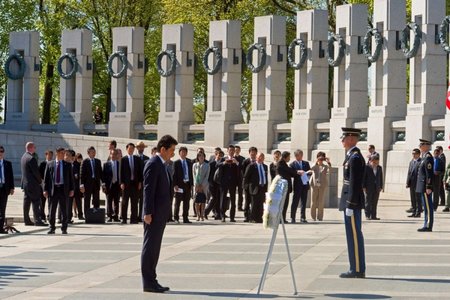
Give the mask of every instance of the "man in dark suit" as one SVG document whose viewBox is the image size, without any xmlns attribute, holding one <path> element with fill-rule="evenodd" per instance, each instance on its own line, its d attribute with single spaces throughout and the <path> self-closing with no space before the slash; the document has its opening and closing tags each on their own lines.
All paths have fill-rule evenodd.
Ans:
<svg viewBox="0 0 450 300">
<path fill-rule="evenodd" d="M 422 210 L 421 194 L 416 193 L 417 178 L 418 172 L 418 168 L 421 160 L 420 153 L 419 149 L 415 148 L 412 152 L 412 158 L 409 164 L 408 172 L 407 176 L 406 187 L 410 189 L 411 206 L 411 210 L 412 214 L 407 217 L 420 217 Z"/>
<path fill-rule="evenodd" d="M 288 163 L 290 160 L 290 152 L 286 151 L 285 151 L 281 153 L 281 158 L 277 165 L 276 171 L 277 175 L 281 176 L 283 179 L 287 180 L 288 184 L 288 190 L 286 194 L 283 209 L 282 215 L 284 224 L 285 223 L 287 223 L 286 217 L 289 201 L 289 196 L 293 189 L 292 186 L 292 178 L 295 178 L 299 176 L 296 170 L 295 170 L 288 165 Z"/>
<path fill-rule="evenodd" d="M 47 234 L 55 234 L 55 223 L 57 206 L 60 206 L 62 217 L 61 221 L 62 223 L 61 229 L 63 234 L 67 234 L 68 218 L 68 208 L 67 206 L 69 197 L 73 197 L 74 191 L 74 182 L 72 168 L 71 164 L 65 161 L 64 162 L 65 148 L 58 148 L 56 151 L 56 159 L 49 162 L 47 164 L 44 177 L 44 194 L 49 200 L 49 217 L 50 229 Z"/>
<path fill-rule="evenodd" d="M 172 181 L 166 167 L 165 162 L 174 156 L 175 147 L 178 143 L 172 136 L 166 135 L 161 138 L 158 142 L 157 147 L 158 154 L 150 159 L 145 166 L 144 171 L 144 207 L 143 205 L 144 235 L 141 259 L 141 267 L 143 286 L 144 292 L 162 293 L 169 290 L 169 288 L 161 286 L 157 280 L 156 268 L 160 253 L 162 240 L 165 227 L 171 209 L 170 204 L 170 198 L 173 197 Z"/>
<path fill-rule="evenodd" d="M 418 169 L 417 183 L 416 188 L 416 192 L 421 195 L 422 203 L 424 211 L 424 226 L 418 229 L 419 232 L 425 232 L 432 231 L 434 220 L 434 213 L 432 196 L 433 182 L 434 176 L 433 172 L 434 168 L 434 162 L 433 157 L 430 152 L 431 146 L 431 142 L 424 139 L 420 139 L 419 148 L 421 152 L 421 160 Z"/>
<path fill-rule="evenodd" d="M 182 212 L 183 219 L 183 223 L 191 223 L 188 217 L 189 207 L 191 196 L 191 190 L 193 183 L 192 162 L 186 158 L 188 151 L 186 147 L 180 147 L 179 152 L 180 159 L 174 162 L 174 172 L 173 181 L 175 193 L 174 221 L 179 222 L 179 216 L 180 204 L 183 203 Z"/>
<path fill-rule="evenodd" d="M 446 201 L 444 185 L 444 182 L 441 180 L 440 187 L 440 192 L 439 190 L 440 198 L 440 204 L 438 205 L 444 206 Z M 436 149 L 440 151 L 439 157 L 444 167 L 443 175 L 446 173 L 445 172 L 445 167 L 447 166 L 446 161 L 446 157 L 443 151 L 443 147 L 441 146 L 436 146 Z M 442 180 L 443 176 L 442 175 L 442 179 L 441 177 Z"/>
<path fill-rule="evenodd" d="M 211 198 L 205 210 L 205 216 L 207 217 L 210 212 L 213 211 L 215 221 L 221 219 L 220 207 L 220 184 L 214 181 L 214 177 L 217 167 L 218 162 L 222 159 L 224 155 L 223 151 L 217 152 L 215 160 L 209 162 L 210 170 L 208 181 L 209 183 L 209 193 Z"/>
<path fill-rule="evenodd" d="M 379 195 L 382 190 L 384 186 L 383 179 L 383 172 L 382 168 L 379 164 L 379 159 L 380 159 L 378 154 L 374 154 L 370 159 L 370 162 L 366 165 L 364 174 L 363 185 L 363 189 L 365 193 L 365 214 L 367 219 L 374 220 L 380 220 L 377 216 L 377 204 L 379 199 Z"/>
<path fill-rule="evenodd" d="M 103 175 L 104 185 L 103 190 L 107 197 L 107 210 L 108 222 L 119 222 L 119 206 L 121 189 L 120 186 L 120 163 L 118 160 L 118 149 L 110 150 L 110 156 L 108 161 L 104 163 L 103 168 Z"/>
<path fill-rule="evenodd" d="M 45 169 L 48 162 L 52 160 L 53 160 L 53 156 L 54 154 L 52 150 L 47 150 L 45 153 L 45 155 L 46 159 L 39 164 L 39 171 L 42 179 L 43 178 L 44 178 Z M 41 196 L 41 219 L 44 220 L 45 220 L 47 215 L 45 213 L 45 205 L 47 198 L 43 196 L 43 191 L 42 189 Z"/>
<path fill-rule="evenodd" d="M 5 151 L 4 147 L 0 145 L 0 234 L 7 234 L 7 231 L 4 230 L 5 220 L 6 214 L 5 216 L 8 196 L 14 194 L 14 179 L 12 166 L 11 162 L 4 159 L 4 155 Z"/>
<path fill-rule="evenodd" d="M 94 208 L 100 208 L 100 190 L 102 179 L 102 168 L 100 159 L 95 158 L 96 154 L 96 149 L 92 146 L 87 149 L 88 157 L 82 163 L 80 173 L 80 190 L 84 195 L 84 211 L 85 217 L 87 212 L 91 207 L 91 196 L 92 198 L 92 204 Z"/>
<path fill-rule="evenodd" d="M 245 170 L 243 167 L 243 163 L 245 160 L 245 159 L 241 154 L 240 156 L 241 151 L 241 147 L 239 146 L 235 146 L 235 154 L 234 156 L 239 163 L 241 176 L 240 183 L 238 186 L 237 191 L 238 189 L 238 202 L 237 206 L 239 211 L 244 211 L 243 204 L 244 203 L 243 200 L 244 199 L 243 192 L 243 183 L 242 185 L 243 180 L 243 176 L 245 172 Z"/>
<path fill-rule="evenodd" d="M 23 207 L 24 221 L 25 225 L 48 226 L 42 221 L 41 214 L 41 194 L 42 188 L 41 186 L 42 180 L 35 155 L 36 148 L 34 142 L 28 142 L 26 145 L 26 150 L 21 159 L 22 187 L 24 191 L 24 202 Z M 29 216 L 30 205 L 33 209 L 34 224 Z"/>
<path fill-rule="evenodd" d="M 225 222 L 225 214 L 227 210 L 228 205 L 227 200 L 227 195 L 229 192 L 230 206 L 230 222 L 235 222 L 236 200 L 236 189 L 238 184 L 240 184 L 239 179 L 239 175 L 240 171 L 239 164 L 234 155 L 235 151 L 235 147 L 232 145 L 228 145 L 228 155 L 221 160 L 217 165 L 220 170 L 221 175 L 220 182 L 220 200 L 221 214 L 222 222 Z"/>
<path fill-rule="evenodd" d="M 308 179 L 305 183 L 303 178 L 309 174 L 311 174 L 311 169 L 308 161 L 302 160 L 303 156 L 303 151 L 298 149 L 294 153 L 296 160 L 291 163 L 290 167 L 297 171 L 300 176 L 294 177 L 293 192 L 294 190 L 293 197 L 291 208 L 291 223 L 295 223 L 296 211 L 300 202 L 301 217 L 300 219 L 301 223 L 307 223 L 306 218 L 306 204 L 308 196 L 308 191 L 310 188 Z"/>
<path fill-rule="evenodd" d="M 78 216 L 77 216 L 79 220 L 84 220 L 83 213 L 82 204 L 81 197 L 82 199 L 82 194 L 80 191 L 80 172 L 81 166 L 80 162 L 78 162 L 77 156 L 82 154 L 77 154 L 74 150 L 70 150 L 72 158 L 72 170 L 74 178 L 74 195 L 72 198 L 69 211 L 69 220 L 71 220 L 73 215 L 72 213 L 73 207 L 73 202 L 75 202 L 77 209 Z"/>
<path fill-rule="evenodd" d="M 142 164 L 139 157 L 134 155 L 135 145 L 132 143 L 128 143 L 126 147 L 127 155 L 121 159 L 121 163 L 120 180 L 121 184 L 120 186 L 123 192 L 122 207 L 121 215 L 122 217 L 122 224 L 127 224 L 128 202 L 132 203 L 131 204 L 130 224 L 136 224 L 139 222 L 138 209 L 138 203 L 139 193 L 142 187 Z"/>
<path fill-rule="evenodd" d="M 440 157 L 440 150 L 436 148 L 433 152 L 434 162 L 433 166 L 434 170 L 433 185 L 433 205 L 434 211 L 436 211 L 439 205 L 440 191 L 443 184 L 442 180 L 445 173 L 445 165 L 442 161 Z"/>
<path fill-rule="evenodd" d="M 251 218 L 250 219 L 251 205 L 251 200 L 252 198 L 250 193 L 249 192 L 249 188 L 247 184 L 242 180 L 240 180 L 238 186 L 242 185 L 245 197 L 245 205 L 243 210 L 244 212 L 244 222 L 249 222 Z M 258 152 L 257 148 L 253 146 L 249 148 L 249 158 L 245 159 L 242 164 L 242 167 L 240 163 L 240 169 L 242 170 L 242 174 L 246 174 L 245 173 L 249 165 L 256 163 L 256 157 Z"/>
<path fill-rule="evenodd" d="M 262 223 L 263 205 L 268 184 L 268 167 L 264 163 L 264 153 L 258 153 L 256 163 L 252 164 L 248 166 L 244 175 L 244 182 L 248 187 L 249 193 L 251 196 L 251 207 L 250 222 Z"/>
<path fill-rule="evenodd" d="M 138 152 L 137 156 L 140 158 L 141 166 L 141 170 L 143 170 L 146 163 L 149 159 L 149 157 L 144 154 L 144 151 L 147 146 L 143 141 L 140 141 L 136 146 L 137 152 Z M 138 215 L 139 217 L 139 221 L 141 221 L 143 202 L 143 189 L 141 188 L 139 192 L 139 197 L 138 202 L 139 206 L 138 211 L 139 211 Z M 141 185 L 142 187 L 142 182 Z"/>
<path fill-rule="evenodd" d="M 358 147 L 356 147 L 361 131 L 360 129 L 350 128 L 342 128 L 343 134 L 341 137 L 341 141 L 346 153 L 346 157 L 343 164 L 344 179 L 339 207 L 339 211 L 344 211 L 344 217 L 347 241 L 348 252 L 350 267 L 349 271 L 340 274 L 340 278 L 365 278 L 365 269 L 366 271 L 364 240 L 361 228 L 362 221 L 361 218 L 361 212 L 364 206 L 363 177 L 366 163 Z"/>
</svg>

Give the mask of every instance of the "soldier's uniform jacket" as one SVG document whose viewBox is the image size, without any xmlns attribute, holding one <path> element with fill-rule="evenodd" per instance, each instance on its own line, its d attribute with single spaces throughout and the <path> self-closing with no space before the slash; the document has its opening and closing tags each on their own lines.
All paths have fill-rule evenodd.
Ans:
<svg viewBox="0 0 450 300">
<path fill-rule="evenodd" d="M 422 159 L 419 164 L 418 169 L 416 188 L 416 193 L 425 193 L 427 188 L 428 189 L 432 190 L 433 188 L 432 184 L 434 174 L 433 169 L 434 171 L 434 161 L 433 157 L 430 152 L 427 152 L 422 158 Z"/>
<path fill-rule="evenodd" d="M 361 153 L 359 148 L 355 147 L 347 154 L 344 164 L 343 162 L 344 179 L 339 208 L 340 211 L 344 211 L 346 208 L 353 209 L 360 209 L 364 208 L 365 197 L 363 191 L 363 178 L 365 167 L 365 161 Z"/>
</svg>

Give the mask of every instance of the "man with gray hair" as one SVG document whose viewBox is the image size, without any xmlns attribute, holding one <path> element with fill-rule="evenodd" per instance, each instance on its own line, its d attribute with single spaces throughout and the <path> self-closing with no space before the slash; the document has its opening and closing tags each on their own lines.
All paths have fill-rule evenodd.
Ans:
<svg viewBox="0 0 450 300">
<path fill-rule="evenodd" d="M 38 226 L 48 226 L 41 220 L 41 185 L 42 179 L 39 170 L 38 164 L 35 155 L 36 148 L 34 142 L 26 142 L 26 150 L 21 159 L 21 168 L 22 180 L 21 185 L 24 192 L 24 200 L 23 207 L 24 221 L 25 225 L 29 226 L 33 225 Z M 34 224 L 30 218 L 29 213 L 31 205 L 33 209 Z"/>
</svg>

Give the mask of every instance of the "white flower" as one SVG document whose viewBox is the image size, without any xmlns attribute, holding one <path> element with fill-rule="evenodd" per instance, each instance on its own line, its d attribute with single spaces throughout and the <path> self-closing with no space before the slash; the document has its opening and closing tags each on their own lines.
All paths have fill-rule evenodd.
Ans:
<svg viewBox="0 0 450 300">
<path fill-rule="evenodd" d="M 288 181 L 284 179 L 278 175 L 273 179 L 266 196 L 266 200 L 264 204 L 263 225 L 265 229 L 270 228 L 275 229 L 278 225 L 279 215 L 282 211 L 282 202 L 286 195 L 288 188 Z"/>
</svg>

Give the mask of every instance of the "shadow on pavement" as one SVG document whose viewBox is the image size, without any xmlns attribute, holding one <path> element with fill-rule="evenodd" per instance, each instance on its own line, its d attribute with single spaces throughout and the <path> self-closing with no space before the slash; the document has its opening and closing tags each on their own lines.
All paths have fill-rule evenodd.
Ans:
<svg viewBox="0 0 450 300">
<path fill-rule="evenodd" d="M 441 283 L 450 284 L 450 279 L 428 279 L 422 278 L 424 279 L 418 278 L 393 278 L 381 277 L 377 277 L 369 278 L 371 277 L 366 277 L 366 279 L 375 280 L 380 280 L 399 281 L 413 282 L 424 283 Z"/>
<path fill-rule="evenodd" d="M 0 289 L 6 286 L 15 281 L 25 280 L 29 278 L 37 277 L 41 274 L 47 274 L 53 272 L 46 271 L 45 272 L 46 268 L 37 268 L 33 267 L 29 268 L 25 268 L 20 266 L 0 266 Z"/>
<path fill-rule="evenodd" d="M 182 295 L 191 296 L 203 296 L 216 297 L 233 298 L 242 299 L 240 298 L 251 299 L 273 299 L 277 298 L 290 299 L 311 299 L 315 297 L 309 296 L 301 295 L 291 295 L 291 296 L 272 294 L 258 294 L 260 295 L 254 294 L 243 293 L 227 292 L 209 292 L 187 291 L 171 291 L 164 294 Z"/>
<path fill-rule="evenodd" d="M 389 299 L 392 297 L 384 295 L 368 294 L 351 294 L 338 293 L 334 294 L 326 294 L 323 296 L 336 298 L 351 299 Z"/>
</svg>

